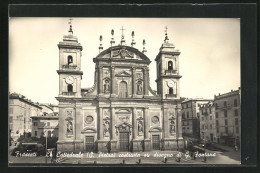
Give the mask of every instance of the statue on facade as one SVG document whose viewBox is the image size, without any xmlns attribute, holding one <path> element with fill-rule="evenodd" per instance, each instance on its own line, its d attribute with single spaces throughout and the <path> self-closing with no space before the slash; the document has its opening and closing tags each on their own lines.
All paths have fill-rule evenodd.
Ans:
<svg viewBox="0 0 260 173">
<path fill-rule="evenodd" d="M 68 120 L 67 123 L 67 134 L 73 134 L 73 126 L 72 121 Z"/>
<path fill-rule="evenodd" d="M 171 133 L 175 133 L 175 122 L 172 120 L 171 119 L 170 126 L 170 131 Z"/>
<path fill-rule="evenodd" d="M 105 121 L 104 124 L 104 136 L 108 136 L 109 134 L 109 128 L 110 124 L 109 121 Z"/>
<path fill-rule="evenodd" d="M 143 88 L 142 87 L 142 83 L 143 82 L 139 81 L 137 83 L 137 93 L 142 93 Z"/>
<path fill-rule="evenodd" d="M 142 121 L 139 121 L 138 124 L 138 133 L 143 133 L 143 128 Z"/>
<path fill-rule="evenodd" d="M 109 80 L 105 80 L 104 88 L 104 92 L 107 93 L 111 92 L 110 91 L 110 87 Z"/>
</svg>

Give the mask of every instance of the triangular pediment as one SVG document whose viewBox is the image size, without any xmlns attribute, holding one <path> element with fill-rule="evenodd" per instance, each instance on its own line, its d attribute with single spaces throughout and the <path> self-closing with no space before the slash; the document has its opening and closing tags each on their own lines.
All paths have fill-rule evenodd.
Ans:
<svg viewBox="0 0 260 173">
<path fill-rule="evenodd" d="M 126 72 L 127 71 L 123 71 L 119 73 L 114 76 L 121 77 L 130 77 L 132 75 Z"/>
</svg>

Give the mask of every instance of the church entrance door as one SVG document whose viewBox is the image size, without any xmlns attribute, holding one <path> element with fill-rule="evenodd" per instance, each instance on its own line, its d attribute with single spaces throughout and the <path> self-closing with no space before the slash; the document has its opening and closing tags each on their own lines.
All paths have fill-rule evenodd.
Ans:
<svg viewBox="0 0 260 173">
<path fill-rule="evenodd" d="M 94 137 L 92 136 L 86 136 L 85 139 L 85 151 L 88 152 L 94 152 Z"/>
<path fill-rule="evenodd" d="M 120 135 L 119 134 L 120 147 L 120 151 L 129 151 L 129 132 L 121 132 L 119 133 Z"/>
<path fill-rule="evenodd" d="M 160 142 L 159 135 L 152 135 L 152 144 L 153 150 L 160 150 Z"/>
</svg>

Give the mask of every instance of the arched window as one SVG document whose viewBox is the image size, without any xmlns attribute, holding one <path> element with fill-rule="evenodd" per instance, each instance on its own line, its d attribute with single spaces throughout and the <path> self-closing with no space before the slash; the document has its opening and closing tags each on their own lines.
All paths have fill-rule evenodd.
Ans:
<svg viewBox="0 0 260 173">
<path fill-rule="evenodd" d="M 68 84 L 67 88 L 68 92 L 73 92 L 73 86 L 70 84 Z"/>
<path fill-rule="evenodd" d="M 169 88 L 169 94 L 173 94 L 173 88 Z"/>
<path fill-rule="evenodd" d="M 168 70 L 173 70 L 173 62 L 172 61 L 168 61 Z"/>
<path fill-rule="evenodd" d="M 72 63 L 73 63 L 73 58 L 70 54 L 68 57 L 68 65 Z"/>
<path fill-rule="evenodd" d="M 125 81 L 121 81 L 123 82 L 120 82 L 119 87 L 119 97 L 122 98 L 126 98 L 127 96 L 127 83 Z"/>
</svg>

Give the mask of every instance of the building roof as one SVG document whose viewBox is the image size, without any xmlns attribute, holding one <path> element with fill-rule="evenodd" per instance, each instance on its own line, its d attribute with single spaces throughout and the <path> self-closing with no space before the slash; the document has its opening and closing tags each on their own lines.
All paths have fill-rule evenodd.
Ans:
<svg viewBox="0 0 260 173">
<path fill-rule="evenodd" d="M 10 94 L 9 95 L 9 99 L 19 99 L 19 100 L 31 105 L 40 109 L 42 109 L 42 108 L 37 101 L 36 103 L 31 101 L 31 100 L 27 98 L 23 95 L 16 93 L 12 93 Z"/>
<path fill-rule="evenodd" d="M 197 101 L 206 101 L 204 102 L 208 101 L 212 101 L 212 99 L 196 98 L 187 98 L 181 103 L 183 104 L 188 102 Z"/>
<path fill-rule="evenodd" d="M 216 100 L 222 99 L 228 97 L 234 96 L 235 95 L 239 95 L 240 93 L 240 88 L 239 86 L 238 90 L 231 90 L 230 92 L 222 94 L 219 93 L 219 95 L 215 95 L 214 98 Z"/>
</svg>

